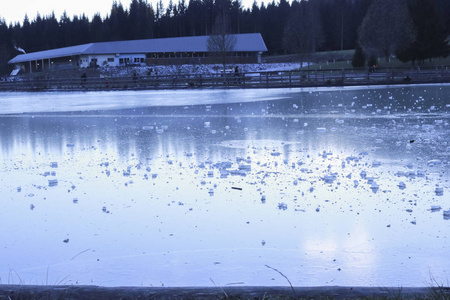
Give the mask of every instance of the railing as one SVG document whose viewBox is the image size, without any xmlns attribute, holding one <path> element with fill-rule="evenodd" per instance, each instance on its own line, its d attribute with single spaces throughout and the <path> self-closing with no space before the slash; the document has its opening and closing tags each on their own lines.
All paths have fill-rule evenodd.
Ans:
<svg viewBox="0 0 450 300">
<path fill-rule="evenodd" d="M 157 76 L 93 78 L 67 78 L 49 79 L 29 78 L 4 81 L 0 81 L 0 90 L 29 91 L 58 90 L 64 91 L 125 90 L 168 89 L 199 88 L 258 88 L 291 87 L 337 86 L 358 85 L 429 83 L 450 83 L 450 69 L 447 65 L 441 67 L 425 68 L 381 69 L 371 72 L 367 69 L 313 70 L 260 72 L 245 73 L 209 74 L 198 74 L 192 75 L 186 74 Z"/>
</svg>

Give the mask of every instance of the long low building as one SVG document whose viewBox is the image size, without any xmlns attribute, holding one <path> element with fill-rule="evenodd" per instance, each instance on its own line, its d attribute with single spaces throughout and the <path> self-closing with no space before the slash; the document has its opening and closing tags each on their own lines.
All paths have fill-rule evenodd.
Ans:
<svg viewBox="0 0 450 300">
<path fill-rule="evenodd" d="M 16 70 L 20 69 L 26 72 L 41 72 L 41 71 L 104 66 L 118 66 L 143 65 L 213 63 L 218 60 L 208 50 L 208 42 L 209 36 L 193 36 L 187 37 L 119 41 L 92 43 L 31 53 L 18 55 L 7 63 L 16 65 Z M 262 54 L 267 48 L 260 33 L 250 33 L 248 34 L 234 34 L 236 42 L 234 49 L 228 53 L 230 63 L 260 63 Z"/>
</svg>

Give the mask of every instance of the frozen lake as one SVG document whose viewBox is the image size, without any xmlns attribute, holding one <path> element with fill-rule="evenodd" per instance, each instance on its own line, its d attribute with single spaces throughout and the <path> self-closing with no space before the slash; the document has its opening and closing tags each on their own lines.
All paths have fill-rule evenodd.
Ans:
<svg viewBox="0 0 450 300">
<path fill-rule="evenodd" d="M 250 90 L 211 90 L 77 93 L 0 93 L 0 241 L 0 283 L 45 284 L 90 284 L 108 286 L 140 286 L 289 285 L 284 274 L 294 286 L 352 285 L 357 286 L 427 286 L 435 282 L 447 285 L 450 281 L 450 85 L 410 85 L 393 87 L 374 87 Z"/>
</svg>

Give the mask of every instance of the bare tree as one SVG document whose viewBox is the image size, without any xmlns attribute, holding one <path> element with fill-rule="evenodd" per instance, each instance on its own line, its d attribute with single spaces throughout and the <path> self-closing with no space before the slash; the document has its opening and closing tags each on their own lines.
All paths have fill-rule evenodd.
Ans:
<svg viewBox="0 0 450 300">
<path fill-rule="evenodd" d="M 209 37 L 207 42 L 207 46 L 208 50 L 212 55 L 217 57 L 222 65 L 224 73 L 226 68 L 227 58 L 230 52 L 234 51 L 236 44 L 236 36 L 230 34 L 230 23 L 224 14 L 219 14 L 216 18 L 215 23 L 212 29 L 212 33 Z"/>
<path fill-rule="evenodd" d="M 359 43 L 369 56 L 381 54 L 388 60 L 390 55 L 394 54 L 400 50 L 409 46 L 415 39 L 415 34 L 412 20 L 407 6 L 404 0 L 374 0 L 368 10 L 358 31 L 359 39 Z"/>
<path fill-rule="evenodd" d="M 318 14 L 315 7 L 312 3 L 307 2 L 303 3 L 294 9 L 286 22 L 283 40 L 284 48 L 291 53 L 298 54 L 301 66 L 309 58 L 311 53 L 315 52 L 317 47 L 320 45 L 322 35 L 319 21 L 318 20 Z"/>
</svg>

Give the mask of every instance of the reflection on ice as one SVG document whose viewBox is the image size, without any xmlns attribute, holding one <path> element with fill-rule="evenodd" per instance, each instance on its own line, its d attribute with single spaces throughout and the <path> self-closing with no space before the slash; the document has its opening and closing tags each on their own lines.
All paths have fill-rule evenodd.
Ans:
<svg viewBox="0 0 450 300">
<path fill-rule="evenodd" d="M 47 273 L 55 281 L 68 276 L 64 283 L 72 284 L 170 286 L 211 285 L 211 277 L 219 285 L 238 282 L 248 285 L 286 285 L 267 265 L 280 270 L 296 285 L 423 286 L 430 274 L 444 283 L 448 278 L 448 224 L 450 204 L 446 196 L 449 186 L 449 108 L 444 102 L 450 93 L 450 85 L 388 88 L 237 91 L 167 91 L 126 93 L 70 94 L 65 104 L 61 94 L 14 94 L 1 98 L 6 108 L 0 119 L 1 151 L 0 155 L 1 211 L 8 211 L 0 221 L 5 229 L 0 235 L 5 247 L 0 249 L 0 278 L 4 284 L 13 268 L 24 283 L 42 283 Z M 48 101 L 62 113 L 42 111 L 40 101 Z"/>
</svg>

